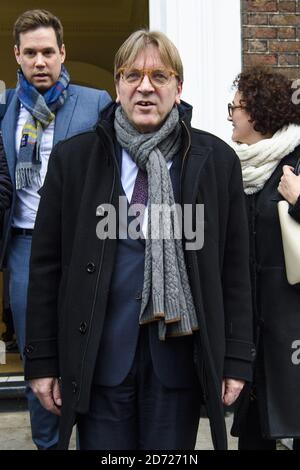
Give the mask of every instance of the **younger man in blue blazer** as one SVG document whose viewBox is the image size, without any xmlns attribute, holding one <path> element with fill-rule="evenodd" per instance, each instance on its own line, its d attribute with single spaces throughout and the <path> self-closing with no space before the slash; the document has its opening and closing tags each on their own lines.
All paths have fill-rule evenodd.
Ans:
<svg viewBox="0 0 300 470">
<path fill-rule="evenodd" d="M 14 184 L 14 192 L 11 213 L 4 229 L 4 246 L 1 257 L 5 254 L 10 274 L 10 299 L 19 350 L 23 354 L 24 344 L 29 262 L 31 246 L 31 240 L 40 198 L 39 191 L 43 184 L 47 170 L 48 160 L 53 147 L 59 141 L 92 128 L 98 119 L 99 112 L 111 100 L 106 92 L 69 84 L 70 77 L 63 64 L 66 56 L 65 47 L 63 43 L 63 30 L 60 20 L 47 10 L 33 10 L 24 12 L 17 20 L 14 27 L 15 44 L 14 49 L 16 60 L 19 66 L 17 86 L 1 124 L 4 144 L 11 178 Z M 58 418 L 44 409 L 28 388 L 27 395 L 30 413 L 33 439 L 39 449 L 55 448 L 57 441 Z"/>
</svg>

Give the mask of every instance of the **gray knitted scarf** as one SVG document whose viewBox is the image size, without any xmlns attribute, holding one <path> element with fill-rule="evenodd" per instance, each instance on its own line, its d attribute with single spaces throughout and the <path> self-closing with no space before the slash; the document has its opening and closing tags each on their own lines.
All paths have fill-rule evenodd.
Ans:
<svg viewBox="0 0 300 470">
<path fill-rule="evenodd" d="M 181 129 L 178 110 L 174 107 L 165 122 L 157 132 L 141 134 L 130 124 L 122 108 L 118 107 L 116 111 L 114 125 L 117 139 L 122 148 L 126 150 L 138 167 L 147 172 L 148 178 L 148 231 L 149 235 L 146 239 L 144 277 L 140 317 L 140 324 L 158 321 L 159 339 L 164 341 L 166 337 L 190 335 L 198 328 L 197 318 L 187 274 L 181 239 L 175 238 L 176 232 L 176 221 L 177 215 L 176 210 L 168 211 L 168 220 L 164 220 L 164 210 L 160 215 L 159 224 L 161 229 L 168 223 L 168 237 L 157 236 L 157 227 L 151 226 L 151 208 L 155 203 L 161 207 L 170 206 L 174 208 L 174 195 L 168 168 L 166 163 L 174 157 L 179 150 L 181 142 Z"/>
</svg>

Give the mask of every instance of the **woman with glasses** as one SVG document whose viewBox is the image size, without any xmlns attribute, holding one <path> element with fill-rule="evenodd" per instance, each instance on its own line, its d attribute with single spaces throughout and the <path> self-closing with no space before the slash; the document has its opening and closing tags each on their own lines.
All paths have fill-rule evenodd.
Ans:
<svg viewBox="0 0 300 470">
<path fill-rule="evenodd" d="M 228 105 L 228 120 L 233 124 L 232 145 L 240 159 L 247 205 L 250 234 L 250 263 L 254 317 L 254 331 L 256 336 L 257 354 L 254 369 L 253 385 L 245 387 L 237 404 L 232 434 L 239 436 L 239 449 L 276 449 L 276 438 L 291 437 L 300 438 L 300 365 L 293 363 L 295 340 L 300 339 L 300 287 L 289 285 L 286 276 L 283 250 L 277 204 L 283 196 L 290 204 L 290 213 L 295 220 L 300 223 L 300 177 L 292 173 L 300 157 L 300 105 L 296 102 L 297 95 L 290 82 L 284 75 L 261 68 L 255 68 L 241 73 L 234 82 L 236 89 L 233 102 Z M 294 440 L 294 448 L 299 448 L 299 441 Z"/>
</svg>

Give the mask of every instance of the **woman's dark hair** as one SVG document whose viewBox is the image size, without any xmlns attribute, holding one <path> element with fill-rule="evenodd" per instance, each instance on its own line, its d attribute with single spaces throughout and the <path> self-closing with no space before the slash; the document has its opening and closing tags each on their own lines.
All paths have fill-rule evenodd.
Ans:
<svg viewBox="0 0 300 470">
<path fill-rule="evenodd" d="M 272 135 L 284 126 L 291 123 L 296 124 L 300 124 L 300 104 L 296 104 L 296 100 L 292 98 L 296 91 L 292 87 L 292 82 L 284 75 L 262 67 L 255 67 L 247 70 L 239 74 L 234 81 L 234 85 L 241 94 L 241 98 L 240 103 L 250 115 L 250 121 L 254 123 L 254 129 L 263 135 L 268 134 Z"/>
</svg>

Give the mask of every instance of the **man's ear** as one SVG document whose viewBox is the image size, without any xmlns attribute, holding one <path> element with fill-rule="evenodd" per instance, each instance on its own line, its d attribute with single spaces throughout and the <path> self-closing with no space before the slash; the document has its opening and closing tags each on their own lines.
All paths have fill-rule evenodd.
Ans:
<svg viewBox="0 0 300 470">
<path fill-rule="evenodd" d="M 116 103 L 120 103 L 119 89 L 119 85 L 117 81 L 115 85 L 116 93 Z"/>
<path fill-rule="evenodd" d="M 20 65 L 20 51 L 18 46 L 16 45 L 14 45 L 14 52 L 17 63 Z"/>
<path fill-rule="evenodd" d="M 65 46 L 63 43 L 60 50 L 61 60 L 62 65 L 65 61 L 66 57 L 66 51 Z"/>
<path fill-rule="evenodd" d="M 183 84 L 181 80 L 180 82 L 177 83 L 177 90 L 175 98 L 175 102 L 178 106 L 180 103 L 180 99 L 182 92 L 182 88 Z"/>
</svg>

